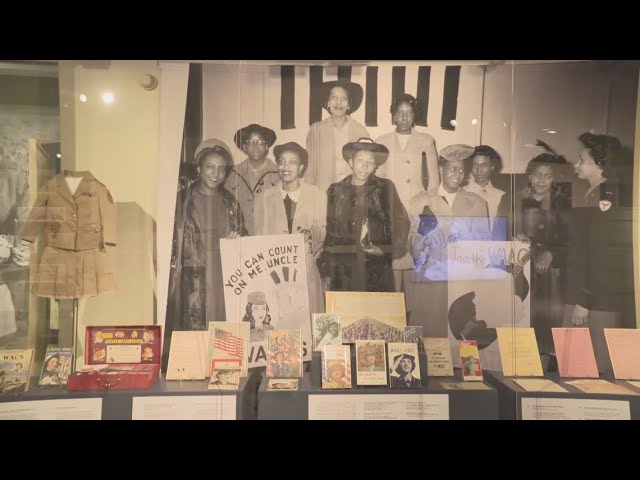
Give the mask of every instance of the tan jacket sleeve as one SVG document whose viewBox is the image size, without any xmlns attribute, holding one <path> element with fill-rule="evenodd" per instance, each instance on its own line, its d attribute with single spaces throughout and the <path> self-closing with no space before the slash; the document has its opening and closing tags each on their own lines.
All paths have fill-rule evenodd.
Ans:
<svg viewBox="0 0 640 480">
<path fill-rule="evenodd" d="M 112 197 L 108 189 L 105 186 L 101 191 L 99 199 L 100 216 L 101 218 L 103 233 L 103 240 L 106 245 L 114 246 L 117 242 L 117 209 Z"/>
<path fill-rule="evenodd" d="M 39 192 L 32 208 L 23 226 L 21 236 L 22 239 L 33 243 L 36 239 L 38 234 L 43 227 L 47 220 L 47 206 L 49 195 L 49 182 L 46 182 Z"/>
</svg>

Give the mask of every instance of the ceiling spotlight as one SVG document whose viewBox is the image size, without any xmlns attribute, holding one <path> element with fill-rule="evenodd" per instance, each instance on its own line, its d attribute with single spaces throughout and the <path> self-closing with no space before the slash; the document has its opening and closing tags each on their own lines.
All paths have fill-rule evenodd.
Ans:
<svg viewBox="0 0 640 480">
<path fill-rule="evenodd" d="M 103 102 L 106 104 L 111 104 L 113 103 L 115 98 L 113 93 L 111 92 L 104 92 L 101 97 Z"/>
<path fill-rule="evenodd" d="M 79 97 L 80 101 L 84 103 L 87 101 L 87 96 L 85 94 L 81 94 Z"/>
</svg>

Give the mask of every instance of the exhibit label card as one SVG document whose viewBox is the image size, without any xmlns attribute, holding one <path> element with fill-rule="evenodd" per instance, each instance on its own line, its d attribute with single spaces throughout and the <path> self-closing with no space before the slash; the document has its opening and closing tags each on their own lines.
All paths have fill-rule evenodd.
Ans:
<svg viewBox="0 0 640 480">
<path fill-rule="evenodd" d="M 209 373 L 207 367 L 209 359 L 206 359 L 208 331 L 173 331 L 166 375 L 166 380 L 204 380 Z"/>
<path fill-rule="evenodd" d="M 86 399 L 70 399 L 44 400 L 0 403 L 0 420 L 101 420 L 102 414 L 102 398 L 88 398 Z"/>
<path fill-rule="evenodd" d="M 616 379 L 640 379 L 640 330 L 636 329 L 611 329 L 605 328 L 604 331 L 611 360 Z"/>
<path fill-rule="evenodd" d="M 631 420 L 629 401 L 552 398 L 526 397 L 521 399 L 522 420 Z"/>
<path fill-rule="evenodd" d="M 513 380 L 513 381 L 527 392 L 549 392 L 568 393 L 568 391 L 564 388 L 558 384 L 550 380 L 546 379 L 521 379 Z"/>
<path fill-rule="evenodd" d="M 552 328 L 553 339 L 557 357 L 559 373 L 561 377 L 575 377 L 598 378 L 599 376 L 591 340 L 589 328 Z"/>
<path fill-rule="evenodd" d="M 308 404 L 309 420 L 449 420 L 449 394 L 394 394 L 352 395 L 309 395 Z"/>
<path fill-rule="evenodd" d="M 151 396 L 133 397 L 132 420 L 236 420 L 236 394 L 230 395 L 203 395 L 181 396 Z"/>
<path fill-rule="evenodd" d="M 441 386 L 445 389 L 450 390 L 475 390 L 473 391 L 482 390 L 491 390 L 491 388 L 484 383 L 476 382 L 441 382 Z"/>
<path fill-rule="evenodd" d="M 434 338 L 424 337 L 424 343 L 427 360 L 427 376 L 444 377 L 454 377 L 452 355 L 449 340 L 448 338 Z"/>
<path fill-rule="evenodd" d="M 503 375 L 508 377 L 515 376 L 543 376 L 543 372 L 538 348 L 534 330 L 533 328 L 496 328 L 497 333 L 501 360 L 503 371 Z"/>
<path fill-rule="evenodd" d="M 615 384 L 601 379 L 583 379 L 579 380 L 575 380 L 564 382 L 579 389 L 586 393 L 593 394 L 605 394 L 628 395 L 639 395 L 635 392 L 628 389 L 622 385 Z"/>
</svg>

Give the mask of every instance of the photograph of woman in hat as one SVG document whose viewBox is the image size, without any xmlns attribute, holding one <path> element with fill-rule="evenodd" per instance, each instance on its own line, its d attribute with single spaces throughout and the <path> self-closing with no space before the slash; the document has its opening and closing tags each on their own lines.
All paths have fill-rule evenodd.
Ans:
<svg viewBox="0 0 640 480">
<path fill-rule="evenodd" d="M 256 124 L 252 124 L 238 130 L 234 136 L 234 144 L 248 156 L 242 162 L 233 167 L 225 183 L 225 188 L 237 199 L 244 217 L 247 230 L 249 235 L 255 235 L 254 214 L 254 208 L 259 199 L 266 190 L 277 185 L 280 179 L 278 169 L 275 163 L 267 157 L 269 150 L 276 140 L 276 135 L 274 131 L 266 127 Z"/>
<path fill-rule="evenodd" d="M 316 350 L 319 350 L 326 345 L 342 345 L 342 337 L 339 323 L 335 322 L 331 322 L 320 332 L 319 337 L 320 339 L 316 347 Z"/>
<path fill-rule="evenodd" d="M 419 377 L 419 368 L 417 374 L 415 371 L 417 366 L 416 361 L 416 356 L 404 353 L 403 354 L 397 355 L 393 358 L 393 363 L 390 370 L 390 388 L 421 388 L 421 380 Z"/>
<path fill-rule="evenodd" d="M 220 239 L 247 235 L 243 215 L 235 198 L 223 185 L 233 164 L 231 153 L 226 144 L 218 139 L 208 139 L 200 144 L 195 151 L 194 159 L 197 169 L 197 176 L 186 188 L 179 192 L 176 207 L 173 266 L 170 279 L 168 310 L 173 313 L 167 317 L 175 322 L 166 329 L 169 336 L 172 330 L 207 330 L 208 320 L 226 321 L 225 311 L 220 245 Z"/>
<path fill-rule="evenodd" d="M 439 183 L 438 156 L 433 136 L 415 130 L 415 118 L 419 105 L 415 97 L 409 94 L 401 94 L 393 100 L 390 109 L 396 129 L 389 133 L 377 138 L 375 142 L 386 146 L 390 152 L 388 161 L 380 167 L 376 173 L 379 177 L 390 179 L 396 187 L 404 207 L 408 209 L 412 198 L 419 193 L 427 189 L 437 188 Z M 410 272 L 415 265 L 409 251 L 404 256 L 393 261 L 393 268 L 396 291 L 401 291 L 403 272 Z"/>
<path fill-rule="evenodd" d="M 345 362 L 344 360 L 336 360 L 328 362 L 325 378 L 322 379 L 322 388 L 331 389 L 342 389 L 351 388 L 351 377 L 347 374 Z"/>
<path fill-rule="evenodd" d="M 347 143 L 342 150 L 343 160 L 353 172 L 339 182 L 333 184 L 327 191 L 327 232 L 323 251 L 317 261 L 325 290 L 394 292 L 394 282 L 392 270 L 392 259 L 400 258 L 406 253 L 409 219 L 392 181 L 375 176 L 376 169 L 386 161 L 389 155 L 388 148 L 363 137 L 360 141 Z"/>
<path fill-rule="evenodd" d="M 342 147 L 349 142 L 354 142 L 361 138 L 369 138 L 370 136 L 366 128 L 352 118 L 350 114 L 357 110 L 362 103 L 363 93 L 362 87 L 356 83 L 341 81 L 332 81 L 323 83 L 323 108 L 329 112 L 330 116 L 326 119 L 315 123 L 311 126 L 306 139 L 306 146 L 309 153 L 309 170 L 306 181 L 317 186 L 324 193 L 331 184 L 341 180 L 351 173 L 347 166 L 342 162 Z"/>
<path fill-rule="evenodd" d="M 274 326 L 271 323 L 271 316 L 269 313 L 269 307 L 266 300 L 266 294 L 263 292 L 252 292 L 247 297 L 247 302 L 245 314 L 242 320 L 244 322 L 250 322 L 251 340 L 254 341 L 256 336 L 262 339 L 264 335 L 263 330 L 268 329 L 273 329 Z"/>
<path fill-rule="evenodd" d="M 282 145 L 278 145 L 273 148 L 280 179 L 276 188 L 268 189 L 256 202 L 254 213 L 255 230 L 257 235 L 292 234 L 304 234 L 306 249 L 307 269 L 307 281 L 309 297 L 309 309 L 311 313 L 324 313 L 324 303 L 322 294 L 320 276 L 315 262 L 322 248 L 326 231 L 326 194 L 313 185 L 306 183 L 303 178 L 308 167 L 308 153 L 303 147 L 293 141 Z"/>
</svg>

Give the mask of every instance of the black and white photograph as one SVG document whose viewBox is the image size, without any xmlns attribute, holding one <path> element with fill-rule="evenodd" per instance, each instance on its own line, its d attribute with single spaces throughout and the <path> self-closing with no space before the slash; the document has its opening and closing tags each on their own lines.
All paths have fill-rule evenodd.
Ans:
<svg viewBox="0 0 640 480">
<path fill-rule="evenodd" d="M 326 292 L 404 292 L 408 326 L 423 327 L 424 337 L 447 337 L 450 299 L 458 290 L 449 270 L 448 253 L 457 242 L 524 242 L 531 251 L 527 324 L 534 327 L 545 364 L 553 369 L 554 351 L 549 330 L 562 324 L 591 328 L 603 369 L 608 369 L 602 327 L 634 327 L 633 281 L 630 225 L 638 67 L 634 62 L 579 61 L 571 62 L 368 62 L 316 62 L 287 64 L 215 63 L 191 64 L 178 191 L 202 182 L 202 150 L 208 143 L 223 152 L 218 174 L 207 175 L 221 199 L 218 207 L 196 202 L 189 217 L 203 223 L 180 229 L 184 199 L 176 207 L 176 223 L 166 330 L 198 328 L 204 323 L 189 318 L 196 314 L 207 320 L 225 320 L 216 255 L 220 239 L 248 235 L 303 234 L 306 248 L 307 282 L 311 312 L 320 314 Z M 179 251 L 187 243 L 204 248 L 186 263 Z M 592 225 L 615 231 L 615 245 Z M 511 275 L 511 291 L 520 288 Z"/>
<path fill-rule="evenodd" d="M 420 368 L 417 344 L 413 343 L 388 343 L 387 348 L 389 367 L 389 384 L 391 388 L 412 389 L 422 388 L 421 372 Z"/>
</svg>

